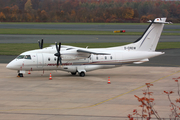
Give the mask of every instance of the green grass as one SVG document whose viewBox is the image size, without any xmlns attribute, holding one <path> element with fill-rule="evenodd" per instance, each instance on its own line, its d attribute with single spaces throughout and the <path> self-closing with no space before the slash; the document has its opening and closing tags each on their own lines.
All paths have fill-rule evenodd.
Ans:
<svg viewBox="0 0 180 120">
<path fill-rule="evenodd" d="M 17 34 L 28 35 L 141 35 L 144 33 L 140 32 L 130 32 L 126 31 L 126 33 L 113 33 L 113 31 L 98 31 L 82 30 L 62 30 L 46 29 L 0 29 L 0 34 L 15 34 L 19 35 Z M 162 35 L 180 35 L 180 33 L 175 33 L 171 32 L 173 33 L 162 33 Z"/>
<path fill-rule="evenodd" d="M 38 24 L 53 25 L 57 25 L 55 24 L 60 25 L 147 25 L 150 23 L 81 23 L 83 22 L 75 23 L 61 22 L 58 23 L 54 22 L 0 22 L 0 24 Z"/>
<path fill-rule="evenodd" d="M 0 55 L 18 55 L 23 52 L 30 50 L 39 49 L 38 44 L 33 43 L 29 44 L 24 44 L 26 43 L 20 44 L 16 43 L 18 44 L 0 44 Z M 67 44 L 65 45 L 70 45 L 80 47 L 86 48 L 84 47 L 88 46 L 88 48 L 102 48 L 118 46 L 124 45 L 129 43 L 70 43 L 72 44 Z M 157 50 L 167 49 L 180 48 L 180 42 L 160 42 L 159 44 L 158 42 Z M 54 45 L 53 43 L 51 44 L 44 44 L 44 47 L 48 47 L 50 45 Z"/>
<path fill-rule="evenodd" d="M 180 42 L 159 42 L 157 46 L 157 50 L 170 49 L 180 48 Z"/>
<path fill-rule="evenodd" d="M 113 31 L 98 31 L 82 30 L 60 30 L 44 29 L 0 29 L 0 34 L 19 34 L 34 35 L 140 35 L 143 33 L 139 32 L 132 32 L 126 33 L 128 32 L 124 33 L 113 33 Z"/>
<path fill-rule="evenodd" d="M 52 25 L 50 24 L 55 25 L 53 24 L 57 25 L 55 24 L 60 25 L 58 24 L 65 25 L 149 25 L 149 23 L 88 23 L 78 22 L 80 23 L 76 22 L 72 23 L 74 22 L 0 22 L 0 24 L 47 24 L 45 25 L 49 24 Z M 180 25 L 180 23 L 172 23 L 174 24 L 170 24 L 173 25 Z"/>
<path fill-rule="evenodd" d="M 180 31 L 180 29 L 166 29 L 163 31 Z"/>
</svg>

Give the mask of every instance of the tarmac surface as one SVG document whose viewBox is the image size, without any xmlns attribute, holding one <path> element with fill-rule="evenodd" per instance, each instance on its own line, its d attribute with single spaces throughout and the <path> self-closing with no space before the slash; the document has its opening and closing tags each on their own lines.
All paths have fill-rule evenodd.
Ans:
<svg viewBox="0 0 180 120">
<path fill-rule="evenodd" d="M 0 35 L 0 43 L 37 43 L 38 40 L 44 39 L 44 43 L 50 43 L 54 44 L 56 42 L 61 42 L 62 44 L 71 43 L 98 43 L 107 42 L 105 43 L 114 42 L 127 42 L 131 43 L 137 40 L 141 35 L 129 35 L 131 36 L 123 35 Z M 178 42 L 180 41 L 179 36 L 161 36 L 160 38 L 160 42 Z"/>
<path fill-rule="evenodd" d="M 17 73 L 16 71 L 9 70 L 5 68 L 6 64 L 0 64 L 0 120 L 30 120 L 34 119 L 39 120 L 60 120 L 58 119 L 67 120 L 65 119 L 72 120 L 128 120 L 127 114 L 133 114 L 133 110 L 136 108 L 141 115 L 141 108 L 139 107 L 140 103 L 138 101 L 134 96 L 135 95 L 142 97 L 144 96 L 142 90 L 146 89 L 145 83 L 151 83 L 154 85 L 149 88 L 153 92 L 154 104 L 155 102 L 154 108 L 158 113 L 161 118 L 169 118 L 170 113 L 171 114 L 169 105 L 170 105 L 167 95 L 163 94 L 164 90 L 168 91 L 172 91 L 176 92 L 170 96 L 173 102 L 178 98 L 177 91 L 178 90 L 177 85 L 172 78 L 176 78 L 180 76 L 180 67 L 147 67 L 127 66 L 116 68 L 110 69 L 106 69 L 98 70 L 86 73 L 86 77 L 72 76 L 68 73 L 59 71 L 47 71 L 43 74 L 42 71 L 36 72 L 31 72 L 30 75 L 26 73 L 23 78 L 16 77 Z M 49 80 L 49 76 L 50 72 L 51 72 L 52 76 L 52 80 Z M 111 84 L 107 84 L 108 81 L 108 77 L 110 77 Z M 155 115 L 151 117 L 155 119 Z"/>
</svg>

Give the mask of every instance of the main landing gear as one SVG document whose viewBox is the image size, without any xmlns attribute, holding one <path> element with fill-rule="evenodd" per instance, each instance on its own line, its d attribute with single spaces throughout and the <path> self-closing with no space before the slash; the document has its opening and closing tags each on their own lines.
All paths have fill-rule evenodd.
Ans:
<svg viewBox="0 0 180 120">
<path fill-rule="evenodd" d="M 85 72 L 81 72 L 80 71 L 79 76 L 84 77 L 85 76 Z"/>
<path fill-rule="evenodd" d="M 82 72 L 77 73 L 79 74 L 79 76 L 84 77 L 85 76 L 85 72 L 82 71 Z M 76 75 L 77 72 L 71 72 L 72 75 Z"/>
</svg>

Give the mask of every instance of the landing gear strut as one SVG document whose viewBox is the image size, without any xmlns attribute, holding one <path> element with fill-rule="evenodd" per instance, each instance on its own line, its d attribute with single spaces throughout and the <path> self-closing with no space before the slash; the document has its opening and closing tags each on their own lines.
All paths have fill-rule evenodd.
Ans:
<svg viewBox="0 0 180 120">
<path fill-rule="evenodd" d="M 22 72 L 20 72 L 20 70 L 17 71 L 18 73 L 17 77 L 24 77 Z"/>
</svg>

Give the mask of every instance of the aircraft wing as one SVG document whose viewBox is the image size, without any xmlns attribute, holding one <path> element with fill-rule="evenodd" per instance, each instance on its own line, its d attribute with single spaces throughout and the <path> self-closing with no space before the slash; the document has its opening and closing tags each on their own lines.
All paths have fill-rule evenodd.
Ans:
<svg viewBox="0 0 180 120">
<path fill-rule="evenodd" d="M 111 55 L 108 53 L 103 53 L 97 52 L 86 50 L 78 49 L 77 52 L 84 53 L 92 54 L 99 55 Z"/>
</svg>

